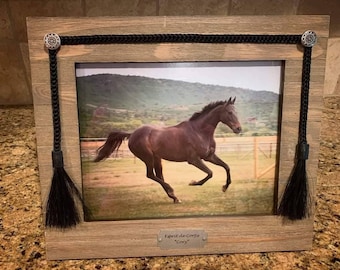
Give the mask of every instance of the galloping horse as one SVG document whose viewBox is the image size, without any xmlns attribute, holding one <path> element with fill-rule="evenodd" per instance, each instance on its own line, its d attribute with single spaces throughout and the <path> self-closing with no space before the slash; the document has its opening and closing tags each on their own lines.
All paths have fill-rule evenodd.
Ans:
<svg viewBox="0 0 340 270">
<path fill-rule="evenodd" d="M 226 183 L 222 188 L 223 192 L 226 191 L 231 182 L 230 169 L 228 165 L 215 155 L 215 149 L 216 143 L 214 139 L 214 132 L 218 123 L 221 122 L 225 124 L 237 134 L 241 132 L 241 127 L 236 114 L 234 105 L 236 98 L 232 99 L 230 97 L 228 101 L 219 101 L 211 103 L 204 107 L 201 112 L 194 113 L 190 119 L 182 122 L 174 126 L 166 127 L 153 127 L 145 125 L 137 129 L 132 133 L 120 132 L 111 132 L 106 141 L 97 151 L 98 154 L 94 161 L 97 162 L 110 156 L 113 152 L 118 149 L 124 140 L 128 138 L 128 146 L 131 152 L 145 163 L 147 171 L 146 176 L 151 179 L 159 183 L 163 188 L 169 197 L 173 199 L 174 203 L 179 203 L 180 201 L 175 195 L 173 188 L 167 183 L 163 179 L 161 159 L 178 162 L 187 162 L 195 166 L 206 173 L 206 177 L 199 181 L 193 181 L 188 185 L 203 185 L 206 181 L 212 177 L 212 172 L 202 161 L 202 159 L 223 167 L 226 171 L 227 178 Z"/>
</svg>

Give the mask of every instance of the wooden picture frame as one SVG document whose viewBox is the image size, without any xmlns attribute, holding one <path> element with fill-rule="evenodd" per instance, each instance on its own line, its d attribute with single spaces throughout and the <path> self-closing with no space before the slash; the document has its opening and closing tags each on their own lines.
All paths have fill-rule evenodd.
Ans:
<svg viewBox="0 0 340 270">
<path fill-rule="evenodd" d="M 50 90 L 49 57 L 43 43 L 43 39 L 47 32 L 65 36 L 129 34 L 206 34 L 301 35 L 307 30 L 313 30 L 317 35 L 317 43 L 313 48 L 311 69 L 307 136 L 310 147 L 310 154 L 307 163 L 308 178 L 313 206 L 317 174 L 319 143 L 319 134 L 321 123 L 323 88 L 329 20 L 329 16 L 265 16 L 249 17 L 111 17 L 89 18 L 27 18 L 32 83 L 42 201 L 45 206 L 53 172 L 51 156 L 53 145 L 53 129 Z M 302 220 L 291 222 L 276 215 L 254 216 L 228 216 L 200 217 L 194 218 L 82 222 L 77 227 L 65 230 L 46 228 L 46 246 L 48 259 L 72 259 L 126 257 L 232 253 L 241 252 L 292 251 L 310 249 L 313 235 L 313 208 L 310 217 Z M 80 156 L 75 67 L 75 63 L 90 62 L 157 62 L 186 61 L 236 61 L 277 60 L 284 61 L 284 66 L 280 144 L 280 152 L 276 194 L 278 201 L 281 197 L 294 164 L 295 150 L 298 136 L 303 48 L 296 44 L 201 43 L 153 43 L 149 44 L 106 44 L 62 46 L 58 54 L 58 71 L 62 140 L 65 168 L 76 184 L 81 188 L 82 180 Z M 165 235 L 176 236 L 187 233 L 187 237 L 198 235 L 204 244 L 200 243 L 187 247 L 172 245 L 167 242 L 165 246 L 159 245 Z"/>
</svg>

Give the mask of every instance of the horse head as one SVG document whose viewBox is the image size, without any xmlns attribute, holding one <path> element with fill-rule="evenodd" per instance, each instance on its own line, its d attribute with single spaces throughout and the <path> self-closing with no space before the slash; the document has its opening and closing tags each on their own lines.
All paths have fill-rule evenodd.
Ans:
<svg viewBox="0 0 340 270">
<path fill-rule="evenodd" d="M 234 133 L 239 134 L 242 130 L 241 126 L 238 119 L 234 104 L 236 100 L 236 97 L 233 99 L 230 97 L 228 101 L 225 101 L 225 105 L 224 103 L 223 108 L 221 115 L 221 122 L 225 124 L 230 128 L 232 129 Z"/>
</svg>

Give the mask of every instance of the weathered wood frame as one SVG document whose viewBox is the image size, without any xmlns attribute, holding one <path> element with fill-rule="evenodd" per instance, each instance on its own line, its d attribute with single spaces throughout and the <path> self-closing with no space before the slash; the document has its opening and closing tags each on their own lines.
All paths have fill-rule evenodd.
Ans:
<svg viewBox="0 0 340 270">
<path fill-rule="evenodd" d="M 329 16 L 264 16 L 244 17 L 111 17 L 89 18 L 27 18 L 33 96 L 42 201 L 45 206 L 52 174 L 51 151 L 53 147 L 53 132 L 49 74 L 49 58 L 43 42 L 44 35 L 48 33 L 56 33 L 63 36 L 72 35 L 191 33 L 204 34 L 287 34 L 291 35 L 302 34 L 307 30 L 315 31 L 319 40 L 313 48 L 311 71 L 309 109 L 307 131 L 307 139 L 310 146 L 310 155 L 307 161 L 307 168 L 313 205 L 317 175 L 320 125 L 323 102 L 323 89 L 329 21 Z M 67 259 L 177 255 L 277 251 L 292 250 L 303 250 L 311 248 L 313 233 L 313 212 L 311 217 L 302 221 L 288 222 L 275 215 L 263 216 L 237 216 L 125 221 L 83 222 L 75 228 L 63 231 L 46 228 L 47 259 Z M 275 44 L 221 44 L 163 43 L 161 44 L 117 44 L 62 46 L 58 54 L 58 66 L 62 137 L 62 148 L 64 155 L 65 169 L 78 186 L 82 185 L 76 90 L 75 63 L 88 62 L 161 62 L 184 61 L 228 61 L 281 60 L 285 61 L 282 102 L 282 118 L 280 140 L 280 152 L 277 191 L 277 198 L 281 197 L 294 164 L 295 147 L 298 137 L 303 47 L 297 45 Z M 161 229 L 198 229 L 204 229 L 208 236 L 208 240 L 204 248 L 178 249 L 161 250 L 157 245 L 157 235 Z"/>
</svg>

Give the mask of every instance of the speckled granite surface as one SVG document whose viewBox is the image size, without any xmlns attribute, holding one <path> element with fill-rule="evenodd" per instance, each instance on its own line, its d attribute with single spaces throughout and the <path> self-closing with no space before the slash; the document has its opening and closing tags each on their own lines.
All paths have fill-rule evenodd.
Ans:
<svg viewBox="0 0 340 270">
<path fill-rule="evenodd" d="M 0 107 L 0 269 L 128 269 L 183 269 L 187 270 L 204 269 L 340 269 L 340 160 L 340 97 L 327 97 L 325 101 L 321 142 L 321 149 L 317 190 L 317 201 L 314 227 L 315 231 L 312 250 L 300 252 L 289 252 L 236 254 L 205 256 L 193 256 L 117 259 L 53 261 L 46 261 L 45 250 L 44 229 L 41 212 L 41 203 L 37 164 L 33 108 L 29 107 L 8 108 Z"/>
</svg>

